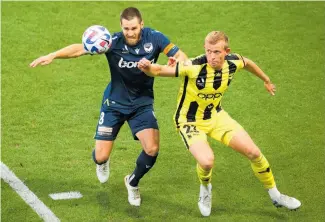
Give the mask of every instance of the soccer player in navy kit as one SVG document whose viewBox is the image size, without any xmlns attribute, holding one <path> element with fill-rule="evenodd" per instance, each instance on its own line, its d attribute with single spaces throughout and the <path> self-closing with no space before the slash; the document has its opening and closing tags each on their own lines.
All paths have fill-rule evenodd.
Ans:
<svg viewBox="0 0 325 222">
<path fill-rule="evenodd" d="M 137 62 L 144 57 L 153 63 L 157 61 L 159 54 L 162 52 L 169 57 L 176 57 L 176 59 L 182 61 L 188 58 L 178 47 L 171 43 L 165 35 L 150 28 L 144 28 L 144 25 L 141 14 L 137 8 L 130 7 L 122 11 L 120 18 L 122 32 L 112 34 L 112 45 L 106 54 L 111 74 L 111 81 L 108 85 L 104 93 L 95 137 L 96 141 L 96 145 L 93 154 L 94 161 L 97 165 L 96 171 L 98 179 L 102 183 L 107 182 L 109 175 L 109 157 L 112 150 L 114 141 L 122 125 L 127 121 L 131 129 L 134 138 L 140 140 L 143 150 L 140 154 L 136 162 L 136 166 L 132 174 L 125 176 L 125 184 L 128 191 L 128 200 L 131 205 L 140 206 L 141 200 L 138 185 L 140 180 L 155 164 L 159 149 L 159 133 L 157 121 L 154 115 L 153 106 L 153 78 L 146 75 L 137 68 Z M 47 65 L 57 58 L 72 58 L 81 56 L 87 54 L 82 44 L 73 44 L 57 51 L 41 57 L 33 61 L 30 65 L 32 67 L 39 65 Z"/>
</svg>

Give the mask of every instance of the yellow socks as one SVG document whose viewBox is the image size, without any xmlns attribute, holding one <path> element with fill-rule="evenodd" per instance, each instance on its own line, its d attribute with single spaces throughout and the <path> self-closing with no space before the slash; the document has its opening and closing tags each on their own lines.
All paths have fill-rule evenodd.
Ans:
<svg viewBox="0 0 325 222">
<path fill-rule="evenodd" d="M 262 153 L 259 157 L 253 160 L 251 160 L 251 166 L 253 170 L 256 177 L 263 183 L 265 188 L 268 189 L 270 189 L 276 186 L 272 172 L 270 168 L 270 166 L 267 160 Z"/>
<path fill-rule="evenodd" d="M 211 184 L 212 173 L 212 169 L 207 170 L 202 168 L 198 163 L 196 168 L 197 174 L 201 184 L 207 186 L 210 182 Z"/>
</svg>

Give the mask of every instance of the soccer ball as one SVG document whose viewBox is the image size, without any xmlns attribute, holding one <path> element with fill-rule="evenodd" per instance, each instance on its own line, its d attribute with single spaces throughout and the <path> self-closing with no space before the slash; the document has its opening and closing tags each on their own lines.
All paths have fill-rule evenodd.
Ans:
<svg viewBox="0 0 325 222">
<path fill-rule="evenodd" d="M 107 52 L 111 46 L 112 42 L 112 37 L 110 33 L 105 27 L 98 25 L 94 25 L 88 28 L 87 28 L 82 37 L 82 42 L 85 50 L 89 53 L 93 55 L 97 54 L 101 54 Z"/>
</svg>

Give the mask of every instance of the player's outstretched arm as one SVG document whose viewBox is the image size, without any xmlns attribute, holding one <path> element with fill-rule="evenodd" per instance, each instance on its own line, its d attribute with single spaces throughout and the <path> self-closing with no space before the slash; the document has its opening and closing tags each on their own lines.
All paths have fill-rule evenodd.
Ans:
<svg viewBox="0 0 325 222">
<path fill-rule="evenodd" d="M 62 59 L 73 58 L 81 56 L 87 53 L 86 52 L 84 49 L 82 44 L 73 44 L 56 51 L 44 56 L 42 56 L 36 59 L 31 63 L 30 62 L 30 67 L 35 67 L 39 65 L 47 65 L 51 63 L 54 59 Z"/>
<path fill-rule="evenodd" d="M 153 77 L 159 76 L 164 77 L 175 77 L 176 75 L 176 66 L 173 67 L 169 66 L 162 65 L 156 64 L 151 64 L 151 62 L 145 58 L 142 58 L 138 63 L 138 68 L 142 71 L 147 75 Z"/>
<path fill-rule="evenodd" d="M 176 66 L 177 62 L 180 61 L 190 61 L 185 53 L 179 49 L 176 54 L 172 57 L 169 57 L 168 60 L 167 65 L 170 66 Z"/>
<path fill-rule="evenodd" d="M 245 58 L 243 58 L 245 65 L 244 69 L 245 68 L 248 71 L 252 73 L 258 77 L 262 80 L 264 81 L 264 85 L 267 90 L 271 95 L 275 95 L 276 88 L 274 84 L 273 84 L 268 76 L 264 73 L 262 69 L 255 64 L 252 60 Z"/>
<path fill-rule="evenodd" d="M 184 64 L 185 66 L 196 65 L 200 65 L 206 63 L 207 63 L 207 59 L 205 54 L 201 54 L 203 55 L 200 55 L 194 58 L 188 59 L 188 58 L 184 60 Z M 167 65 L 170 66 L 176 66 L 176 65 L 178 61 L 175 57 L 169 57 Z"/>
<path fill-rule="evenodd" d="M 181 52 L 180 48 L 174 56 L 177 61 L 184 61 L 188 60 L 188 58 L 186 54 L 182 51 Z"/>
</svg>

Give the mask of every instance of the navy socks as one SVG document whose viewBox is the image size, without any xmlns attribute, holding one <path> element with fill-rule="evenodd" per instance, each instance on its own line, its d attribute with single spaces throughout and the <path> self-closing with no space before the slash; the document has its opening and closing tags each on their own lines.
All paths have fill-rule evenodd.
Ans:
<svg viewBox="0 0 325 222">
<path fill-rule="evenodd" d="M 141 178 L 152 168 L 156 161 L 158 154 L 155 156 L 151 156 L 145 153 L 145 151 L 142 151 L 139 156 L 136 162 L 136 167 L 134 171 L 130 176 L 129 180 L 129 184 L 134 187 L 138 186 L 138 184 Z"/>
</svg>

